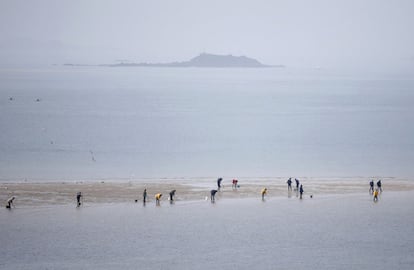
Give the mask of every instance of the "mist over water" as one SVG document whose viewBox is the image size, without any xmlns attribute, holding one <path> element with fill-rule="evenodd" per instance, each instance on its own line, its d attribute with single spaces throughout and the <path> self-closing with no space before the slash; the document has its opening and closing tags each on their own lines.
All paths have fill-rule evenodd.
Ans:
<svg viewBox="0 0 414 270">
<path fill-rule="evenodd" d="M 413 176 L 414 146 L 412 140 L 414 136 L 414 81 L 403 77 L 353 76 L 320 70 L 306 71 L 273 68 L 262 69 L 132 68 L 83 67 L 55 67 L 42 70 L 0 70 L 0 181 L 42 180 L 95 180 L 106 179 L 117 180 L 168 177 L 181 177 L 306 176 Z"/>
</svg>

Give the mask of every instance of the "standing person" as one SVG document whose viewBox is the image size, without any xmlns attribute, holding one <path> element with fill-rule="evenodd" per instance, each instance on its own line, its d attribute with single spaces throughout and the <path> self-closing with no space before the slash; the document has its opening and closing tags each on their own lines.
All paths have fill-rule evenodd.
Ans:
<svg viewBox="0 0 414 270">
<path fill-rule="evenodd" d="M 144 189 L 143 196 L 143 202 L 145 205 L 147 196 L 147 191 L 148 190 Z"/>
<path fill-rule="evenodd" d="M 77 207 L 80 207 L 82 203 L 81 202 L 81 198 L 83 197 L 81 192 L 78 192 L 76 197 L 77 201 Z"/>
<path fill-rule="evenodd" d="M 215 202 L 215 195 L 217 192 L 217 190 L 212 190 L 210 191 L 211 197 L 211 202 Z"/>
<path fill-rule="evenodd" d="M 371 180 L 369 184 L 370 184 L 370 189 L 369 190 L 370 194 L 373 194 L 374 190 L 374 180 Z"/>
<path fill-rule="evenodd" d="M 237 189 L 238 185 L 238 180 L 237 179 L 233 179 L 232 182 L 232 187 L 235 189 Z"/>
<path fill-rule="evenodd" d="M 265 198 L 265 196 L 267 193 L 267 188 L 263 188 L 261 192 L 262 198 L 263 202 Z"/>
<path fill-rule="evenodd" d="M 373 197 L 373 201 L 376 202 L 378 201 L 378 195 L 379 191 L 378 193 L 378 188 L 376 189 L 375 190 L 373 194 L 374 196 Z"/>
<path fill-rule="evenodd" d="M 300 199 L 302 199 L 302 195 L 304 191 L 303 189 L 303 185 L 301 183 L 299 191 L 300 193 Z"/>
<path fill-rule="evenodd" d="M 159 193 L 155 195 L 156 203 L 156 205 L 160 205 L 160 200 L 162 196 L 162 195 L 163 194 Z"/>
<path fill-rule="evenodd" d="M 299 189 L 299 181 L 296 177 L 295 179 L 296 187 L 296 191 L 300 190 Z"/>
<path fill-rule="evenodd" d="M 14 208 L 14 206 L 13 202 L 15 198 L 13 195 L 12 197 L 7 200 L 7 203 L 6 208 L 11 209 L 12 205 Z"/>
<path fill-rule="evenodd" d="M 292 191 L 292 185 L 291 187 L 292 181 L 290 177 L 287 181 L 288 187 L 288 191 Z"/>
<path fill-rule="evenodd" d="M 171 204 L 173 202 L 176 190 L 172 190 L 169 194 L 170 198 L 169 196 L 170 199 Z"/>
<path fill-rule="evenodd" d="M 382 184 L 380 179 L 377 183 L 377 186 L 380 192 L 382 193 Z"/>
<path fill-rule="evenodd" d="M 218 178 L 217 180 L 218 192 L 221 188 L 221 183 L 223 179 L 222 178 Z"/>
</svg>

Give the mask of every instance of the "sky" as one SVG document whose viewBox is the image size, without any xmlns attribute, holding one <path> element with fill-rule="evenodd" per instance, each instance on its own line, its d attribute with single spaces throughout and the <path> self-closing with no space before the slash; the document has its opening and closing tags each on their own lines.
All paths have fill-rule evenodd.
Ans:
<svg viewBox="0 0 414 270">
<path fill-rule="evenodd" d="M 167 62 L 188 60 L 202 52 L 221 54 L 243 55 L 254 58 L 265 64 L 283 64 L 289 67 L 355 69 L 385 70 L 406 72 L 414 70 L 414 1 L 410 0 L 258 0 L 251 1 L 235 0 L 210 0 L 206 1 L 190 0 L 94 0 L 72 0 L 68 1 L 44 0 L 33 1 L 17 0 L 0 0 L 0 67 L 27 66 L 43 66 L 67 63 L 90 64 L 109 64 L 121 61 L 138 62 Z"/>
</svg>

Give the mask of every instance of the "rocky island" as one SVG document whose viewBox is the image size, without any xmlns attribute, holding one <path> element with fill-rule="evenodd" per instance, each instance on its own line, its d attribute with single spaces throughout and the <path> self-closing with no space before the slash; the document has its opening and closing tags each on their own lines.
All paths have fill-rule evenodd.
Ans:
<svg viewBox="0 0 414 270">
<path fill-rule="evenodd" d="M 160 64 L 138 63 L 122 63 L 111 65 L 109 66 L 145 66 L 168 67 L 270 67 L 263 64 L 258 61 L 258 60 L 244 56 L 222 55 L 218 55 L 205 53 L 201 53 L 201 54 L 195 57 L 188 61 L 180 62 L 176 62 Z"/>
<path fill-rule="evenodd" d="M 101 65 L 99 66 L 120 67 L 200 67 L 223 68 L 253 68 L 276 67 L 285 67 L 282 65 L 266 65 L 259 62 L 258 60 L 244 56 L 222 55 L 218 55 L 205 53 L 201 53 L 201 54 L 195 57 L 188 61 L 179 62 L 161 63 L 129 63 L 123 62 L 115 64 L 111 64 Z M 67 66 L 84 66 L 86 65 L 68 64 L 64 64 Z"/>
</svg>

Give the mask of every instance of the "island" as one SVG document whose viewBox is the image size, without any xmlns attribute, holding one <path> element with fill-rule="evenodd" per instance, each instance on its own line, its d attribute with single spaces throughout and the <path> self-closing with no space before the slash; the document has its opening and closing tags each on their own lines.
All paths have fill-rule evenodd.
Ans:
<svg viewBox="0 0 414 270">
<path fill-rule="evenodd" d="M 104 64 L 98 66 L 121 67 L 191 67 L 230 68 L 255 68 L 278 67 L 286 67 L 283 65 L 266 65 L 259 62 L 258 60 L 244 56 L 222 55 L 218 55 L 206 53 L 202 53 L 188 61 L 181 62 L 159 63 L 131 63 L 123 62 L 115 64 Z M 90 65 L 72 64 L 63 64 L 66 66 L 88 66 Z"/>
</svg>

